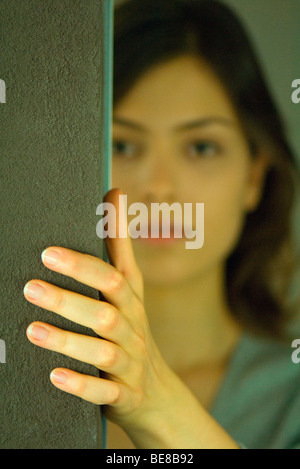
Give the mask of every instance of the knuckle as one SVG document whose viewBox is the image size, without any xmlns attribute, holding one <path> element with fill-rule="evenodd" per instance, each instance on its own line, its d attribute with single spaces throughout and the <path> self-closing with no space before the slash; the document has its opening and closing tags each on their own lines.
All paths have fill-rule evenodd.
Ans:
<svg viewBox="0 0 300 469">
<path fill-rule="evenodd" d="M 96 317 L 96 327 L 99 332 L 106 333 L 110 333 L 114 330 L 115 330 L 119 322 L 120 318 L 120 316 L 118 312 L 115 308 L 108 304 L 107 304 L 98 311 L 97 310 Z"/>
<path fill-rule="evenodd" d="M 114 293 L 120 290 L 123 286 L 125 281 L 123 276 L 119 271 L 115 270 L 110 274 L 108 282 L 109 293 Z"/>
<path fill-rule="evenodd" d="M 119 356 L 119 348 L 113 344 L 109 344 L 109 346 L 105 346 L 105 348 L 101 348 L 100 353 L 100 358 L 97 363 L 101 363 L 100 367 L 112 368 L 113 367 L 117 364 Z"/>
<path fill-rule="evenodd" d="M 108 400 L 110 405 L 114 405 L 119 404 L 122 399 L 122 391 L 121 386 L 116 383 L 115 384 L 115 385 L 111 387 L 109 394 Z"/>
</svg>

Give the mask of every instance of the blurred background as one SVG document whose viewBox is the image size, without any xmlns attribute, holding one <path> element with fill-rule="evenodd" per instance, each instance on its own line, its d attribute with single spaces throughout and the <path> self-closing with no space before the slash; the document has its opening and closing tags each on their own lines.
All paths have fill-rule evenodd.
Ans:
<svg viewBox="0 0 300 469">
<path fill-rule="evenodd" d="M 297 105 L 292 102 L 291 97 L 292 92 L 291 83 L 296 78 L 300 78 L 299 60 L 300 56 L 300 0 L 221 0 L 226 4 L 232 7 L 240 16 L 249 32 L 266 73 L 271 89 L 285 120 L 292 144 L 300 161 L 300 104 Z"/>
<path fill-rule="evenodd" d="M 300 169 L 300 104 L 294 104 L 291 99 L 293 90 L 291 86 L 293 80 L 300 78 L 300 0 L 220 0 L 235 11 L 243 23 L 254 46 L 263 68 L 270 89 L 284 121 L 290 143 L 298 159 Z M 298 250 L 300 257 L 300 195 L 294 213 L 294 225 Z M 299 271 L 292 286 L 292 294 L 298 294 L 300 282 L 300 271 Z M 116 5 L 127 0 L 114 0 Z M 296 326 L 300 331 L 300 317 L 299 322 Z M 155 8 L 155 0 L 153 0 L 153 8 Z"/>
<path fill-rule="evenodd" d="M 293 80 L 300 77 L 300 0 L 220 0 L 224 3 L 232 7 L 242 20 L 252 40 L 265 71 L 270 88 L 280 109 L 287 127 L 291 143 L 300 160 L 300 104 L 294 104 L 291 99 L 292 90 L 291 85 Z M 114 0 L 117 5 L 125 0 Z M 155 9 L 155 1 L 153 3 Z"/>
</svg>

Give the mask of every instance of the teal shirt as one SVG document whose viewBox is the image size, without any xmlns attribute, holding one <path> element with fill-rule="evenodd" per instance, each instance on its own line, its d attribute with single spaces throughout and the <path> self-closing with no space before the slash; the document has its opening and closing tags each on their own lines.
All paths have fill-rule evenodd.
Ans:
<svg viewBox="0 0 300 469">
<path fill-rule="evenodd" d="M 252 449 L 300 449 L 300 364 L 293 363 L 291 357 L 294 350 L 291 346 L 267 339 L 256 338 L 248 334 L 244 334 L 231 358 L 227 372 L 216 397 L 210 413 L 241 447 Z"/>
</svg>

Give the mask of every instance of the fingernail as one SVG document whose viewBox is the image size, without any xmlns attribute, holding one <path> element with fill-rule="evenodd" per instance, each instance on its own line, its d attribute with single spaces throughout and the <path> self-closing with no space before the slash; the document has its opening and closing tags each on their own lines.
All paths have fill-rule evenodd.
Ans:
<svg viewBox="0 0 300 469">
<path fill-rule="evenodd" d="M 44 250 L 41 256 L 44 263 L 50 266 L 56 266 L 58 263 L 60 259 L 60 255 L 57 251 L 51 250 L 45 249 L 47 250 Z"/>
<path fill-rule="evenodd" d="M 65 384 L 67 380 L 67 375 L 64 373 L 60 371 L 52 371 L 50 375 L 50 379 L 55 382 L 59 384 Z"/>
<path fill-rule="evenodd" d="M 24 293 L 30 298 L 35 300 L 39 300 L 40 299 L 44 296 L 45 290 L 41 285 L 31 283 L 27 283 L 24 288 Z"/>
<path fill-rule="evenodd" d="M 41 340 L 43 341 L 47 339 L 49 335 L 49 331 L 45 328 L 41 326 L 34 325 L 30 325 L 32 326 L 29 326 L 28 331 L 27 330 L 29 336 L 36 340 Z"/>
</svg>

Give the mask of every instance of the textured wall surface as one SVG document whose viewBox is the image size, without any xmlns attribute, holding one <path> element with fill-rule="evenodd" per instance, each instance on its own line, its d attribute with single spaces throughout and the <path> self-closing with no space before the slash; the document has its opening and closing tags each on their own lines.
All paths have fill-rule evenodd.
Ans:
<svg viewBox="0 0 300 469">
<path fill-rule="evenodd" d="M 23 295 L 23 286 L 31 278 L 39 278 L 97 299 L 98 292 L 48 270 L 41 263 L 40 256 L 43 250 L 50 245 L 59 245 L 102 257 L 103 246 L 96 234 L 96 208 L 103 196 L 103 156 L 105 152 L 104 129 L 104 91 L 103 82 L 105 6 L 107 0 L 0 0 L 0 78 L 6 82 L 6 104 L 0 104 L 0 169 L 1 191 L 0 276 L 1 282 L 0 319 L 0 338 L 6 344 L 6 364 L 0 363 L 0 448 L 98 448 L 102 445 L 100 408 L 56 389 L 48 379 L 52 368 L 63 366 L 88 374 L 97 375 L 97 370 L 90 366 L 32 345 L 25 335 L 26 328 L 33 320 L 40 320 L 67 329 L 93 335 L 92 331 L 87 330 L 27 302 Z"/>
</svg>

